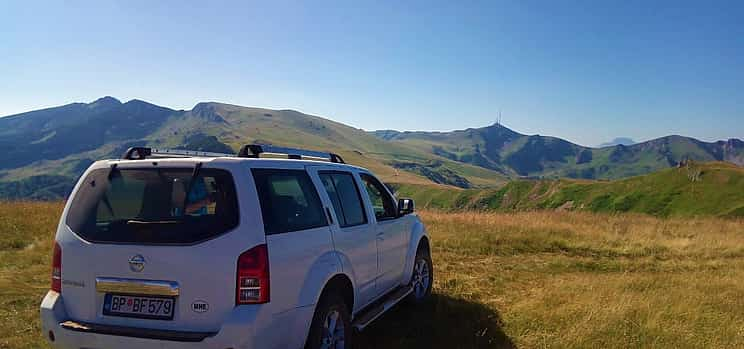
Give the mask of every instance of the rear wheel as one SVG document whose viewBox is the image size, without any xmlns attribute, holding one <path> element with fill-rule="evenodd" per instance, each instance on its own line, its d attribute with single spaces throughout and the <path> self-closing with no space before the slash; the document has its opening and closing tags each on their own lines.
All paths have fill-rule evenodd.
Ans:
<svg viewBox="0 0 744 349">
<path fill-rule="evenodd" d="M 342 349 L 351 348 L 352 330 L 349 311 L 346 305 L 341 297 L 334 292 L 323 297 L 316 308 L 306 346 L 307 349 Z"/>
<path fill-rule="evenodd" d="M 410 284 L 412 288 L 412 292 L 409 296 L 409 300 L 415 303 L 420 303 L 427 299 L 431 293 L 433 281 L 433 267 L 429 251 L 427 248 L 419 247 L 415 258 L 411 280 Z"/>
</svg>

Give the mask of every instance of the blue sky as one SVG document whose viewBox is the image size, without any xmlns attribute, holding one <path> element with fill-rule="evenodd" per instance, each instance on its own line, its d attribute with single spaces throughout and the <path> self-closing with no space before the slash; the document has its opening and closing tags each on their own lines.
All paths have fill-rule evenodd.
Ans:
<svg viewBox="0 0 744 349">
<path fill-rule="evenodd" d="M 502 110 L 504 124 L 522 133 L 558 136 L 585 145 L 595 145 L 621 135 L 640 141 L 676 133 L 706 140 L 744 137 L 744 2 L 738 1 L 585 1 L 383 2 L 379 1 L 249 2 L 138 1 L 120 2 L 0 2 L 0 116 L 111 95 L 125 101 L 136 98 L 179 109 L 189 109 L 199 101 L 219 101 L 248 106 L 296 109 L 366 129 L 447 130 L 490 125 Z"/>
</svg>

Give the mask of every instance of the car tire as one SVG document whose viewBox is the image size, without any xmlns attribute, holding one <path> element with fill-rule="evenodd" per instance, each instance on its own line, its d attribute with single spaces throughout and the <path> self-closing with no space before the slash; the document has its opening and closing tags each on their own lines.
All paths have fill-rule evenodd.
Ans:
<svg viewBox="0 0 744 349">
<path fill-rule="evenodd" d="M 414 261 L 410 284 L 413 290 L 408 297 L 409 303 L 419 304 L 427 300 L 430 296 L 434 279 L 432 262 L 429 249 L 421 246 L 417 251 Z"/>
<path fill-rule="evenodd" d="M 316 307 L 305 348 L 308 349 L 319 349 L 324 348 L 346 349 L 351 348 L 352 333 L 351 316 L 348 308 L 341 296 L 336 293 L 331 293 L 324 296 Z"/>
</svg>

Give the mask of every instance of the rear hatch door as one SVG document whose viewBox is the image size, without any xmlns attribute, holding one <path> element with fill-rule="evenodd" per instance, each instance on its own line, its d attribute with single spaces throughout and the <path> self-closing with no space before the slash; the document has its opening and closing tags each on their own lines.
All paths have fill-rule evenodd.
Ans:
<svg viewBox="0 0 744 349">
<path fill-rule="evenodd" d="M 240 168 L 230 169 L 211 167 L 207 164 L 168 162 L 155 165 L 148 163 L 144 165 L 129 164 L 90 170 L 78 186 L 60 228 L 58 239 L 62 248 L 62 293 L 66 309 L 71 320 L 101 324 L 187 331 L 217 331 L 224 319 L 235 306 L 235 285 L 237 258 L 242 252 L 266 241 L 264 235 L 249 218 L 258 216 L 248 208 L 258 205 L 238 201 L 237 194 L 242 184 L 233 179 L 244 174 Z"/>
</svg>

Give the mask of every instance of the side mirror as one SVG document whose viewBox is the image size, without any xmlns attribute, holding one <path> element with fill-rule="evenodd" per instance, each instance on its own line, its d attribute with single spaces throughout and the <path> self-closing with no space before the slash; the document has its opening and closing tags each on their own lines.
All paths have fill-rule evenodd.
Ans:
<svg viewBox="0 0 744 349">
<path fill-rule="evenodd" d="M 402 198 L 398 200 L 398 215 L 401 216 L 408 214 L 413 213 L 415 209 L 415 207 L 413 199 L 403 198 Z"/>
</svg>

